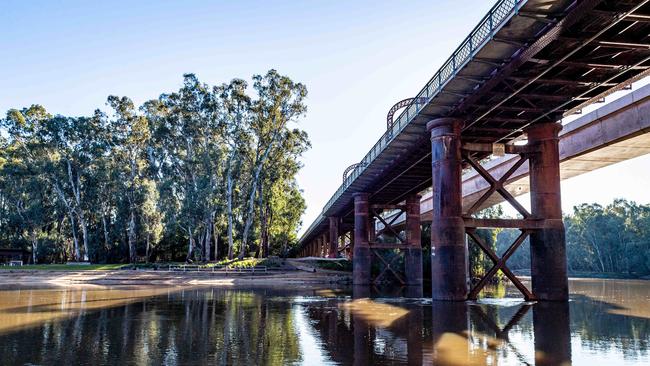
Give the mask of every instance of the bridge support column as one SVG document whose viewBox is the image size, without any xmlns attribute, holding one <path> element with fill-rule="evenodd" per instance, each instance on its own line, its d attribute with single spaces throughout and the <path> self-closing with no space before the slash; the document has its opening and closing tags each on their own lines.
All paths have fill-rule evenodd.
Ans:
<svg viewBox="0 0 650 366">
<path fill-rule="evenodd" d="M 406 198 L 406 219 L 405 223 L 406 229 L 405 231 L 407 248 L 405 250 L 405 268 L 406 285 L 421 288 L 423 283 L 422 272 L 422 256 L 421 233 L 420 203 L 421 199 L 421 195 L 411 195 Z"/>
<path fill-rule="evenodd" d="M 532 291 L 539 300 L 568 301 L 568 289 L 566 247 L 564 226 L 562 220 L 560 178 L 558 139 L 558 134 L 562 127 L 559 123 L 545 123 L 532 126 L 527 130 L 528 142 L 535 152 L 530 155 L 531 212 L 533 217 L 546 220 L 545 228 L 532 233 L 530 240 Z"/>
<path fill-rule="evenodd" d="M 323 234 L 321 238 L 319 250 L 318 255 L 320 257 L 326 257 L 327 247 L 327 234 Z"/>
<path fill-rule="evenodd" d="M 369 193 L 356 193 L 354 196 L 354 237 L 353 260 L 353 285 L 367 285 L 371 283 L 371 254 L 368 235 L 369 233 Z"/>
<path fill-rule="evenodd" d="M 431 132 L 432 164 L 432 206 L 431 243 L 432 299 L 438 300 L 463 301 L 467 299 L 468 291 L 468 255 L 465 232 L 464 221 L 462 217 L 462 171 L 461 142 L 460 134 L 463 124 L 461 120 L 453 118 L 441 118 L 430 121 L 427 125 L 427 130 Z"/>
<path fill-rule="evenodd" d="M 338 256 L 339 227 L 340 218 L 336 217 L 329 217 L 329 242 L 328 253 L 327 258 L 337 258 Z"/>
<path fill-rule="evenodd" d="M 354 231 L 353 229 L 350 233 L 349 254 L 348 252 L 350 261 L 351 260 L 353 259 L 354 245 Z"/>
</svg>

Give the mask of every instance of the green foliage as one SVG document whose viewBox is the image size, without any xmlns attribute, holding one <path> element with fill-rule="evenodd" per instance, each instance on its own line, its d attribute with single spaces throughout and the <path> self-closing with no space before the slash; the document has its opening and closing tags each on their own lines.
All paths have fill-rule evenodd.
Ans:
<svg viewBox="0 0 650 366">
<path fill-rule="evenodd" d="M 225 259 L 213 265 L 223 266 L 234 269 L 241 268 L 252 268 L 258 266 L 263 266 L 272 268 L 276 268 L 282 265 L 281 261 L 277 257 L 263 258 L 258 258 L 249 257 L 242 259 L 232 259 L 234 260 Z"/>
<path fill-rule="evenodd" d="M 485 275 L 493 265 L 492 261 L 476 243 L 473 243 L 473 239 L 468 239 L 470 244 L 468 248 L 469 254 L 470 277 L 471 277 L 473 281 L 476 281 Z M 497 249 L 497 239 L 501 229 L 478 229 L 476 232 L 476 236 L 487 246 L 495 252 Z M 502 206 L 498 205 L 483 210 L 475 214 L 474 217 L 479 218 L 498 218 L 503 216 Z M 498 280 L 502 275 L 500 270 L 494 278 Z"/>
<path fill-rule="evenodd" d="M 25 248 L 31 252 L 33 263 L 89 260 L 99 263 L 145 262 L 151 260 L 204 262 L 230 255 L 236 250 L 243 256 L 255 250 L 261 256 L 286 254 L 294 245 L 305 202 L 294 178 L 300 168 L 299 158 L 310 146 L 306 133 L 294 125 L 305 112 L 306 87 L 271 69 L 266 75 L 254 75 L 251 96 L 246 82 L 238 79 L 214 87 L 203 83 L 193 74 L 185 74 L 180 89 L 136 106 L 129 97 L 108 96 L 108 112 L 98 110 L 90 117 L 70 117 L 50 114 L 40 105 L 9 110 L 0 123 L 0 246 Z"/>
<path fill-rule="evenodd" d="M 650 274 L 650 205 L 643 205 L 621 199 L 616 199 L 611 204 L 604 206 L 597 204 L 582 204 L 575 207 L 573 213 L 564 217 L 564 222 L 566 231 L 567 259 L 569 272 L 579 274 L 605 274 L 609 277 L 618 274 L 624 274 L 628 277 L 643 276 Z M 529 243 L 527 239 L 508 261 L 508 266 L 512 269 L 530 269 Z M 519 230 L 505 230 L 498 234 L 497 246 L 500 253 L 506 250 L 519 234 Z"/>
</svg>

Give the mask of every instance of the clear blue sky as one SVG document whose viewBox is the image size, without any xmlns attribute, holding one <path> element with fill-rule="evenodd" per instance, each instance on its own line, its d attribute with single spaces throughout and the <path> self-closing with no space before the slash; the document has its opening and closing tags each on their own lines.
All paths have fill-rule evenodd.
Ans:
<svg viewBox="0 0 650 366">
<path fill-rule="evenodd" d="M 494 3 L 486 0 L 390 1 L 125 1 L 28 1 L 2 0 L 0 17 L 0 112 L 37 103 L 44 105 L 50 112 L 71 115 L 89 114 L 97 107 L 103 108 L 108 94 L 127 95 L 138 103 L 180 87 L 182 73 L 193 72 L 204 82 L 217 84 L 235 77 L 246 78 L 273 68 L 307 85 L 309 112 L 300 125 L 309 133 L 313 147 L 305 156 L 299 180 L 308 204 L 303 226 L 308 226 L 340 183 L 342 170 L 361 159 L 384 131 L 386 112 L 395 101 L 414 95 L 433 74 Z M 615 197 L 623 197 L 646 203 L 650 202 L 650 157 L 646 156 L 563 182 L 563 204 L 565 211 L 584 201 L 607 203 Z"/>
</svg>

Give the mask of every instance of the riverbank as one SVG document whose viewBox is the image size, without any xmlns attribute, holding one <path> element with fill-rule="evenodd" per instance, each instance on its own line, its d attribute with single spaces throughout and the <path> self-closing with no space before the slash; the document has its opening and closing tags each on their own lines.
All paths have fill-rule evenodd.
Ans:
<svg viewBox="0 0 650 366">
<path fill-rule="evenodd" d="M 233 271 L 197 272 L 189 272 L 150 270 L 81 270 L 6 269 L 0 271 L 0 285 L 18 284 L 23 285 L 47 285 L 68 286 L 78 284 L 121 285 L 200 286 L 272 285 L 285 286 L 328 284 L 345 284 L 350 283 L 351 279 L 350 273 L 320 269 L 315 271 L 301 270 L 276 270 L 264 272 L 237 272 Z"/>
<path fill-rule="evenodd" d="M 618 279 L 641 280 L 650 280 L 650 275 L 644 275 L 624 273 L 606 272 L 588 272 L 568 271 L 568 278 L 593 279 Z M 523 277 L 530 277 L 530 270 L 514 270 L 513 272 L 518 276 Z"/>
</svg>

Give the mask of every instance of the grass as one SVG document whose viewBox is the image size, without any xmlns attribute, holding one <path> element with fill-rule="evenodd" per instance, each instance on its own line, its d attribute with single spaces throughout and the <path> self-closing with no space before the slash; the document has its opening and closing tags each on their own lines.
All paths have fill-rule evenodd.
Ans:
<svg viewBox="0 0 650 366">
<path fill-rule="evenodd" d="M 36 265 L 10 266 L 0 266 L 0 270 L 41 270 L 64 271 L 98 271 L 117 270 L 128 265 L 122 264 L 102 264 L 80 265 L 52 264 L 38 264 Z"/>
</svg>

